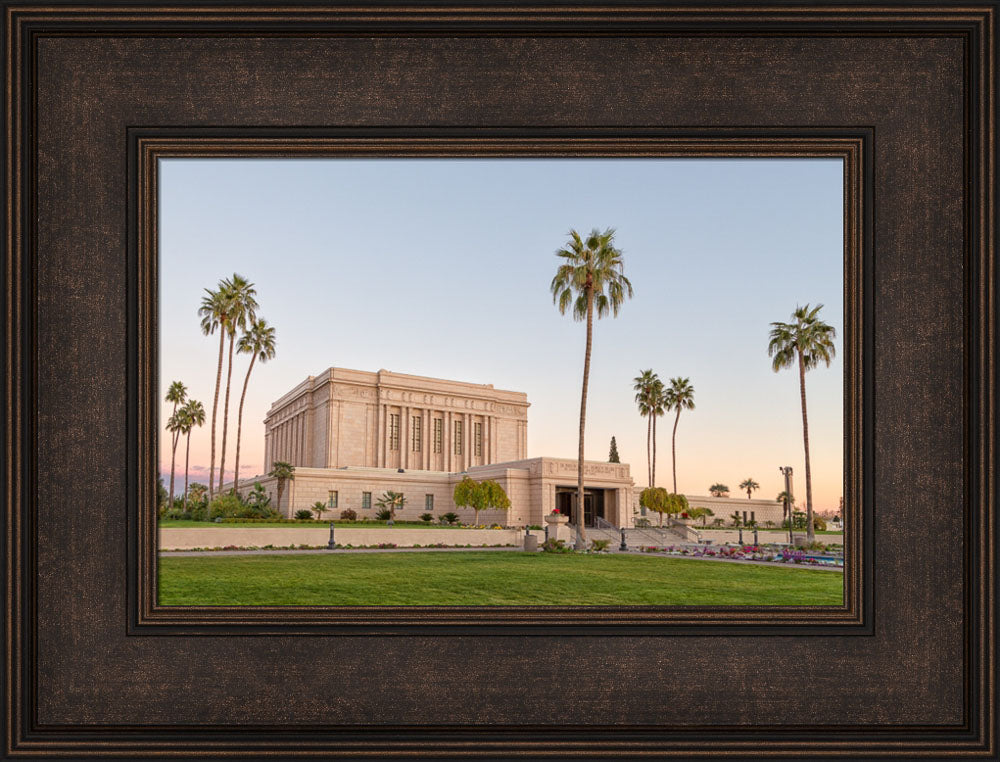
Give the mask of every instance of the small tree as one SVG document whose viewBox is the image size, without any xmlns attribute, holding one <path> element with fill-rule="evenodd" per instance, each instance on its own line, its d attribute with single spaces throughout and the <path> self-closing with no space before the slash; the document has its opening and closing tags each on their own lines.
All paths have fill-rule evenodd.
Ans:
<svg viewBox="0 0 1000 762">
<path fill-rule="evenodd" d="M 740 527 L 741 525 L 742 517 L 738 511 L 733 511 L 735 512 L 729 516 L 733 521 L 733 527 Z"/>
<path fill-rule="evenodd" d="M 662 527 L 662 523 L 663 513 L 668 511 L 668 498 L 669 494 L 665 488 L 657 487 L 650 487 L 643 490 L 640 494 L 640 505 L 659 514 L 659 526 Z"/>
<path fill-rule="evenodd" d="M 484 497 L 484 505 L 488 509 L 508 511 L 511 506 L 510 499 L 500 484 L 494 480 L 487 480 L 479 485 Z"/>
<path fill-rule="evenodd" d="M 327 506 L 321 501 L 316 501 L 312 507 L 312 511 L 315 513 L 318 520 L 322 520 L 322 513 L 326 510 Z"/>
<path fill-rule="evenodd" d="M 276 509 L 280 511 L 281 507 L 281 498 L 284 490 L 285 482 L 294 479 L 294 475 L 295 467 L 289 463 L 281 461 L 276 461 L 273 465 L 272 471 L 268 475 L 276 479 L 277 489 L 277 494 Z"/>
<path fill-rule="evenodd" d="M 709 508 L 702 508 L 701 511 L 702 525 L 706 527 L 707 517 L 715 515 L 713 511 Z"/>
<path fill-rule="evenodd" d="M 456 486 L 453 493 L 453 500 L 456 506 L 461 508 L 470 507 L 475 511 L 475 518 L 474 523 L 478 525 L 478 517 L 479 511 L 485 509 L 485 497 L 479 483 L 467 476 Z"/>
<path fill-rule="evenodd" d="M 685 495 L 674 493 L 668 493 L 665 501 L 666 505 L 666 512 L 672 516 L 675 514 L 684 513 L 689 511 L 689 504 Z"/>
<path fill-rule="evenodd" d="M 406 499 L 402 492 L 386 491 L 381 497 L 377 499 L 376 504 L 381 508 L 388 509 L 390 513 L 389 518 L 389 522 L 394 522 L 396 508 L 402 509 L 405 505 Z"/>
<path fill-rule="evenodd" d="M 617 464 L 620 463 L 620 458 L 617 447 L 615 436 L 612 436 L 610 444 L 609 459 L 609 463 L 613 463 Z"/>
<path fill-rule="evenodd" d="M 721 483 L 717 483 L 712 485 L 709 489 L 710 494 L 715 497 L 729 497 L 729 489 L 727 485 Z"/>
</svg>

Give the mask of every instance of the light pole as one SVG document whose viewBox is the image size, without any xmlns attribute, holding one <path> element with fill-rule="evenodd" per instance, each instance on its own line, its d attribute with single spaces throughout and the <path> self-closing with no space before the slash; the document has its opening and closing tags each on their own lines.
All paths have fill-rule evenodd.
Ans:
<svg viewBox="0 0 1000 762">
<path fill-rule="evenodd" d="M 790 503 L 792 496 L 792 476 L 793 470 L 791 466 L 779 466 L 779 471 L 783 474 L 785 483 L 783 505 L 783 514 L 787 515 L 789 526 L 789 544 L 794 545 L 793 532 L 793 518 Z"/>
</svg>

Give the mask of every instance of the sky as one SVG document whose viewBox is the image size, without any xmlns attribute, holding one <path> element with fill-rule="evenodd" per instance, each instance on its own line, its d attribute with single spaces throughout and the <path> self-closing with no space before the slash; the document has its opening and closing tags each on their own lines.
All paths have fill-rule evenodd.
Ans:
<svg viewBox="0 0 1000 762">
<path fill-rule="evenodd" d="M 682 412 L 676 434 L 677 489 L 701 496 L 717 481 L 736 489 L 749 476 L 761 485 L 754 497 L 773 498 L 784 488 L 778 466 L 794 467 L 796 499 L 804 503 L 804 457 L 797 369 L 773 372 L 767 348 L 771 321 L 789 321 L 796 306 L 823 304 L 820 317 L 836 328 L 837 359 L 806 374 L 814 510 L 836 510 L 843 485 L 843 164 L 837 159 L 686 159 L 163 159 L 160 166 L 160 399 L 171 381 L 180 380 L 205 407 L 208 421 L 191 435 L 190 480 L 208 483 L 211 409 L 218 355 L 218 335 L 203 336 L 197 311 L 205 291 L 236 272 L 254 282 L 261 315 L 276 329 L 277 353 L 271 363 L 255 365 L 247 388 L 241 443 L 241 479 L 263 472 L 264 417 L 272 402 L 303 380 L 332 366 L 374 371 L 379 369 L 470 382 L 523 392 L 528 395 L 528 456 L 576 457 L 586 327 L 555 308 L 549 287 L 570 230 L 612 229 L 635 293 L 616 317 L 595 321 L 586 426 L 586 459 L 607 461 L 611 436 L 637 485 L 647 485 L 646 423 L 634 404 L 633 378 L 649 367 L 664 380 L 686 376 L 695 389 L 695 410 Z M 657 422 L 657 484 L 671 489 L 671 412 Z M 231 473 L 237 409 L 249 358 L 234 356 L 226 468 Z M 170 436 L 161 426 L 160 473 L 170 474 Z M 177 450 L 177 493 L 183 485 L 184 442 Z M 163 401 L 159 420 L 165 424 L 172 407 Z"/>
</svg>

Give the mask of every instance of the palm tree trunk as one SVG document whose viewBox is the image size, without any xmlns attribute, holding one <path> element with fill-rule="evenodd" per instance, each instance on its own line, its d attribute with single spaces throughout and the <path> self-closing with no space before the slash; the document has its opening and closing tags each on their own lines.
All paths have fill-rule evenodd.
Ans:
<svg viewBox="0 0 1000 762">
<path fill-rule="evenodd" d="M 799 362 L 800 390 L 803 426 L 804 451 L 805 459 L 805 468 L 807 523 L 807 539 L 810 544 L 815 540 L 815 531 L 813 523 L 813 510 L 811 492 L 811 475 L 806 398 L 805 383 L 805 368 L 801 351 L 798 352 Z"/>
<path fill-rule="evenodd" d="M 656 425 L 657 417 L 654 412 L 652 415 L 652 448 L 651 471 L 650 479 L 651 481 L 650 486 L 655 486 L 656 448 Z"/>
<path fill-rule="evenodd" d="M 209 501 L 210 503 L 214 495 L 215 453 L 216 430 L 217 414 L 219 390 L 221 385 L 221 375 L 223 359 L 225 330 L 225 326 L 223 323 L 220 327 L 220 340 L 216 382 L 213 403 L 211 437 L 211 451 L 209 485 Z"/>
<path fill-rule="evenodd" d="M 172 453 L 170 479 L 170 483 L 167 503 L 169 508 L 173 507 L 174 494 L 175 468 L 176 450 L 178 442 L 179 432 L 180 431 L 172 432 L 173 445 L 172 443 Z"/>
<path fill-rule="evenodd" d="M 584 527 L 584 446 L 586 411 L 586 406 L 592 345 L 593 307 L 593 289 L 589 284 L 586 289 L 587 309 L 586 342 L 580 414 L 578 458 L 578 480 L 576 520 L 577 529 L 576 548 L 580 550 L 584 549 L 586 538 Z"/>
<path fill-rule="evenodd" d="M 254 353 L 245 378 L 238 411 L 238 419 L 235 458 L 234 487 L 234 492 L 239 496 L 239 472 L 241 433 L 242 413 L 249 379 L 257 354 L 258 353 Z"/>
<path fill-rule="evenodd" d="M 672 441 L 672 456 L 673 478 L 673 488 L 674 494 L 677 494 L 676 465 L 676 433 L 681 411 L 680 407 L 678 407 L 673 428 Z"/>
<path fill-rule="evenodd" d="M 281 508 L 280 507 L 281 499 L 283 491 L 284 484 L 282 479 L 277 479 L 277 509 L 280 513 Z"/>
<path fill-rule="evenodd" d="M 219 477 L 219 488 L 221 493 L 222 486 L 224 482 L 224 468 L 226 449 L 228 418 L 228 407 L 230 394 L 234 338 L 235 334 L 231 334 L 228 355 L 227 380 L 224 404 L 223 419 L 223 427 L 220 462 Z"/>
<path fill-rule="evenodd" d="M 653 416 L 651 414 L 646 416 L 646 482 L 651 488 L 653 485 Z"/>
<path fill-rule="evenodd" d="M 189 462 L 190 442 L 190 429 L 187 433 L 186 442 L 185 467 L 185 483 L 183 501 L 183 509 L 186 513 L 188 486 Z"/>
</svg>

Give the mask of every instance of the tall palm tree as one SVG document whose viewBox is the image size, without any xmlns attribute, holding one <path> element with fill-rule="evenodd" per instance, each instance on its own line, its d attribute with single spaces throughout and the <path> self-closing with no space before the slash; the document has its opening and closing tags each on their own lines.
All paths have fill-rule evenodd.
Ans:
<svg viewBox="0 0 1000 762">
<path fill-rule="evenodd" d="M 636 393 L 634 398 L 641 416 L 647 418 L 647 474 L 648 486 L 653 486 L 652 477 L 652 458 L 651 454 L 652 420 L 651 390 L 653 383 L 658 378 L 652 369 L 640 371 L 639 375 L 633 379 L 633 389 Z"/>
<path fill-rule="evenodd" d="M 775 373 L 796 363 L 799 373 L 805 464 L 807 538 L 811 542 L 815 539 L 811 486 L 811 478 L 805 381 L 805 373 L 823 362 L 828 368 L 835 355 L 835 329 L 821 320 L 818 315 L 823 305 L 819 304 L 813 309 L 808 304 L 797 307 L 793 314 L 791 323 L 772 322 L 767 355 L 773 358 L 772 367 Z"/>
<path fill-rule="evenodd" d="M 234 493 L 239 495 L 239 471 L 242 417 L 246 393 L 249 380 L 255 361 L 259 358 L 262 364 L 267 362 L 275 357 L 275 329 L 267 325 L 266 321 L 261 318 L 253 321 L 249 327 L 240 338 L 236 348 L 238 353 L 251 354 L 251 359 L 244 382 L 238 410 L 238 417 L 236 443 L 234 483 L 233 488 Z"/>
<path fill-rule="evenodd" d="M 255 319 L 257 310 L 259 306 L 255 299 L 256 292 L 253 284 L 235 272 L 231 279 L 224 280 L 224 287 L 230 300 L 227 329 L 229 340 L 226 387 L 223 411 L 223 425 L 218 486 L 220 490 L 224 481 L 229 401 L 230 396 L 233 352 L 237 330 L 244 331 Z"/>
<path fill-rule="evenodd" d="M 694 390 L 688 378 L 675 377 L 670 380 L 670 385 L 665 394 L 666 410 L 676 410 L 676 415 L 673 430 L 672 442 L 673 492 L 677 494 L 676 463 L 676 432 L 682 410 L 695 410 L 694 395 Z"/>
<path fill-rule="evenodd" d="M 615 231 L 609 228 L 602 232 L 594 228 L 585 241 L 576 230 L 569 230 L 570 239 L 564 248 L 557 250 L 556 254 L 562 261 L 550 284 L 553 300 L 562 315 L 571 307 L 574 320 L 586 321 L 586 342 L 580 413 L 578 460 L 578 480 L 576 518 L 577 533 L 576 548 L 583 549 L 586 538 L 584 528 L 584 447 L 587 394 L 592 346 L 594 311 L 599 319 L 610 312 L 616 317 L 626 297 L 631 297 L 633 293 L 632 285 L 623 272 L 622 253 L 612 245 Z"/>
<path fill-rule="evenodd" d="M 280 504 L 282 495 L 286 481 L 294 479 L 294 474 L 295 468 L 290 463 L 282 461 L 275 461 L 272 470 L 269 474 L 269 476 L 276 479 L 277 483 L 277 499 L 276 510 L 280 510 Z"/>
<path fill-rule="evenodd" d="M 228 328 L 230 305 L 229 297 L 220 281 L 218 290 L 213 291 L 206 288 L 198 313 L 201 318 L 201 328 L 204 335 L 210 335 L 219 330 L 220 338 L 216 380 L 213 401 L 211 421 L 211 445 L 209 483 L 208 487 L 209 503 L 214 495 L 214 485 L 218 399 L 221 382 L 225 336 Z"/>
<path fill-rule="evenodd" d="M 738 486 L 742 490 L 747 490 L 748 500 L 752 499 L 752 492 L 758 489 L 760 485 L 750 477 L 748 477 Z"/>
<path fill-rule="evenodd" d="M 200 427 L 205 424 L 205 410 L 201 402 L 196 400 L 189 400 L 181 410 L 184 418 L 184 427 L 183 431 L 186 435 L 185 474 L 185 483 L 183 503 L 183 509 L 186 510 L 188 487 L 190 440 L 190 435 L 192 430 L 195 426 Z"/>
<path fill-rule="evenodd" d="M 666 390 L 662 381 L 658 377 L 655 378 L 650 390 L 650 407 L 652 418 L 652 450 L 651 483 L 655 486 L 656 479 L 657 447 L 657 435 L 656 431 L 657 423 L 657 419 L 663 415 L 667 409 L 667 401 Z"/>
<path fill-rule="evenodd" d="M 171 422 L 174 422 L 178 407 L 186 401 L 187 390 L 184 384 L 178 380 L 171 383 L 165 396 L 165 401 L 173 403 L 173 406 L 170 419 L 168 419 L 167 428 L 172 434 L 172 454 L 170 476 L 170 483 L 168 495 L 168 502 L 172 507 L 174 496 L 174 478 L 176 449 L 179 441 L 180 431 L 177 427 L 171 429 Z"/>
</svg>

